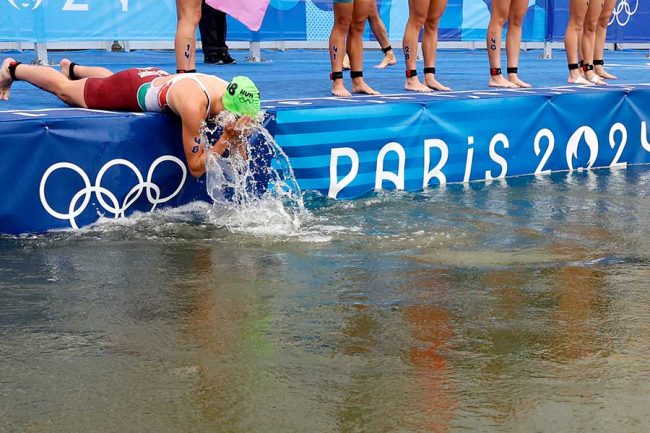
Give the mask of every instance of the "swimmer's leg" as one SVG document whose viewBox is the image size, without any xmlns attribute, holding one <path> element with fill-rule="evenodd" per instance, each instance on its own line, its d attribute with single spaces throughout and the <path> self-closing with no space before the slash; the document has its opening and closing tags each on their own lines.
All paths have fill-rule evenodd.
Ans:
<svg viewBox="0 0 650 433">
<path fill-rule="evenodd" d="M 60 61 L 60 69 L 61 73 L 70 79 L 73 80 L 84 78 L 105 78 L 113 75 L 113 72 L 106 68 L 100 67 L 83 66 L 72 62 L 68 59 L 65 58 Z"/>
<path fill-rule="evenodd" d="M 7 93 L 4 99 L 8 99 L 8 90 L 13 80 L 19 80 L 28 82 L 33 85 L 55 95 L 64 102 L 70 105 L 85 108 L 87 108 L 84 99 L 84 88 L 86 79 L 82 79 L 75 81 L 71 81 L 63 74 L 48 66 L 19 64 L 13 68 L 14 78 L 10 74 L 10 64 L 15 61 L 10 58 L 5 59 L 0 67 L 0 89 L 6 89 Z"/>
</svg>

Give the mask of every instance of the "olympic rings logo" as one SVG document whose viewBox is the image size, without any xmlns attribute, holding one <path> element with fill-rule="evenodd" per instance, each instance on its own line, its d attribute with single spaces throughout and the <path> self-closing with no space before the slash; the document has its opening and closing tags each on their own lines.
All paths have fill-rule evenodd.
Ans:
<svg viewBox="0 0 650 433">
<path fill-rule="evenodd" d="M 75 219 L 84 212 L 90 201 L 93 193 L 95 193 L 98 203 L 108 212 L 112 213 L 116 219 L 125 217 L 125 213 L 140 197 L 144 191 L 152 206 L 150 211 L 154 210 L 157 205 L 167 202 L 177 195 L 182 188 L 187 177 L 187 170 L 184 163 L 176 157 L 169 155 L 164 155 L 155 160 L 150 167 L 145 181 L 138 168 L 130 161 L 123 159 L 114 159 L 105 164 L 99 171 L 93 185 L 85 171 L 78 166 L 68 162 L 60 162 L 52 165 L 44 173 L 40 183 L 39 193 L 41 202 L 45 210 L 52 216 L 58 219 L 69 221 L 72 228 L 79 229 Z M 76 172 L 84 182 L 84 187 L 73 195 L 66 213 L 59 212 L 51 207 L 45 196 L 45 189 L 49 176 L 56 171 L 66 169 Z M 121 204 L 114 193 L 102 186 L 102 180 L 106 172 L 112 167 L 119 165 L 125 166 L 135 174 L 138 182 L 125 196 Z M 160 187 L 151 181 L 157 165 L 167 161 L 173 162 L 180 167 L 182 175 L 178 186 L 175 191 L 166 197 L 160 198 Z"/>
<path fill-rule="evenodd" d="M 42 0 L 33 0 L 27 1 L 23 0 L 16 3 L 16 0 L 8 0 L 8 1 L 11 5 L 12 6 L 17 9 L 29 9 L 34 10 L 40 6 L 42 2 Z"/>
<path fill-rule="evenodd" d="M 619 26 L 623 26 L 627 25 L 633 15 L 637 12 L 639 4 L 639 0 L 629 0 L 632 1 L 636 1 L 634 9 L 632 9 L 628 0 L 620 0 L 617 4 L 613 11 L 608 25 L 612 25 L 616 21 Z"/>
</svg>

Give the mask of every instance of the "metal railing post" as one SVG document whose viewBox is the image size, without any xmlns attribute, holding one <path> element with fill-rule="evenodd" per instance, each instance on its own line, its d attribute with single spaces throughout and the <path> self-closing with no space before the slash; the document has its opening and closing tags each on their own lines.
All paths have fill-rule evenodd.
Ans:
<svg viewBox="0 0 650 433">
<path fill-rule="evenodd" d="M 39 64 L 48 65 L 48 58 L 47 47 L 45 43 L 41 43 L 37 42 L 33 45 L 35 45 L 35 58 L 34 63 Z"/>
<path fill-rule="evenodd" d="M 252 32 L 252 36 L 249 45 L 249 57 L 245 60 L 248 62 L 262 62 L 260 41 L 259 32 Z"/>
<path fill-rule="evenodd" d="M 543 59 L 552 59 L 552 44 L 554 32 L 554 0 L 546 0 L 546 27 L 544 44 L 543 53 L 541 57 Z"/>
</svg>

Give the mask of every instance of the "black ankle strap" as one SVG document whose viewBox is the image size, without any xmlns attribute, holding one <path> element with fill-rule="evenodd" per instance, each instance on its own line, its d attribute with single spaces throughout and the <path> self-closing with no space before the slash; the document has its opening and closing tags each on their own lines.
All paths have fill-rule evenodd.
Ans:
<svg viewBox="0 0 650 433">
<path fill-rule="evenodd" d="M 18 81 L 15 74 L 16 67 L 23 63 L 14 61 L 14 62 L 9 63 L 8 68 L 9 73 L 12 80 L 13 81 Z"/>
<path fill-rule="evenodd" d="M 579 69 L 580 67 L 581 66 L 577 63 L 572 63 L 574 64 L 568 64 L 568 69 L 571 70 Z"/>
<path fill-rule="evenodd" d="M 581 69 L 584 65 L 584 61 L 583 60 L 579 60 L 578 64 Z"/>
<path fill-rule="evenodd" d="M 507 73 L 510 74 L 518 74 L 518 67 L 507 67 Z"/>
<path fill-rule="evenodd" d="M 181 69 L 177 69 L 176 72 L 177 74 L 188 73 L 195 73 L 198 71 L 195 69 L 191 69 L 187 70 Z"/>
<path fill-rule="evenodd" d="M 418 76 L 417 75 L 417 70 L 413 69 L 415 70 L 406 70 L 405 73 L 407 78 L 414 77 Z"/>
<path fill-rule="evenodd" d="M 425 67 L 424 70 L 424 74 L 435 74 L 436 72 L 436 68 L 434 67 Z"/>
<path fill-rule="evenodd" d="M 384 54 L 392 50 L 392 46 L 390 45 L 386 46 L 388 47 L 382 48 L 381 49 L 381 50 Z"/>
<path fill-rule="evenodd" d="M 331 72 L 330 75 L 330 80 L 335 81 L 333 80 L 343 79 L 343 73 L 342 71 L 338 71 L 336 72 Z"/>
<path fill-rule="evenodd" d="M 363 77 L 363 71 L 353 71 L 351 69 L 350 73 L 350 77 L 353 79 L 355 78 L 359 78 Z"/>
<path fill-rule="evenodd" d="M 75 80 L 79 79 L 76 75 L 74 71 L 74 68 L 79 65 L 74 62 L 70 62 L 68 73 L 70 81 L 71 80 Z"/>
<path fill-rule="evenodd" d="M 590 64 L 583 64 L 582 68 L 584 72 L 591 71 L 594 69 L 594 65 Z"/>
<path fill-rule="evenodd" d="M 502 72 L 501 68 L 490 68 L 490 75 L 493 76 L 501 75 L 502 73 Z"/>
<path fill-rule="evenodd" d="M 603 66 L 604 64 L 604 60 L 602 59 L 597 59 L 599 60 L 594 59 L 593 61 L 593 65 L 598 66 Z"/>
</svg>

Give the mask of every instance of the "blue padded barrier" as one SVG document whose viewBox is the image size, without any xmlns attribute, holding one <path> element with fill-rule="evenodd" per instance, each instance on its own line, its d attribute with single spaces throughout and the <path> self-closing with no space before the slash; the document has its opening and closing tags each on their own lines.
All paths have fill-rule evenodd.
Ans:
<svg viewBox="0 0 650 433">
<path fill-rule="evenodd" d="M 649 163 L 650 83 L 590 88 L 567 86 L 550 89 L 470 91 L 424 95 L 408 94 L 359 97 L 265 101 L 263 107 L 268 110 L 267 127 L 288 156 L 301 189 L 340 199 L 356 198 L 379 189 L 417 190 L 445 183 L 482 180 L 529 174 Z M 16 234 L 85 226 L 103 215 L 109 218 L 126 216 L 135 211 L 181 205 L 197 200 L 208 200 L 204 180 L 191 178 L 185 166 L 178 119 L 160 114 L 112 113 L 92 110 L 60 109 L 0 111 L 0 157 L 4 167 L 0 174 L 0 232 Z M 257 179 L 259 192 L 265 189 L 264 179 Z"/>
</svg>

